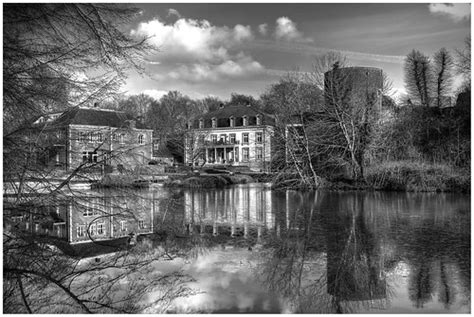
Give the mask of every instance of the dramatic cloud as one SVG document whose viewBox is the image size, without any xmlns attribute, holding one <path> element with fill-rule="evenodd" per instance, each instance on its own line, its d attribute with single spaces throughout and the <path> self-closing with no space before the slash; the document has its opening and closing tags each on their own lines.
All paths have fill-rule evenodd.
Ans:
<svg viewBox="0 0 474 317">
<path fill-rule="evenodd" d="M 175 17 L 179 18 L 183 17 L 181 15 L 176 9 L 171 8 L 167 10 L 169 11 L 168 12 L 167 17 L 175 16 Z"/>
<path fill-rule="evenodd" d="M 302 42 L 312 42 L 312 39 L 306 38 L 303 37 L 302 33 L 298 31 L 295 23 L 287 17 L 281 17 L 276 20 L 275 36 L 277 40 L 291 41 Z"/>
<path fill-rule="evenodd" d="M 197 63 L 189 65 L 182 65 L 168 73 L 166 77 L 176 80 L 180 80 L 188 82 L 197 82 L 208 81 L 215 82 L 224 79 L 231 79 L 247 77 L 251 77 L 264 72 L 264 67 L 259 63 L 251 59 L 250 57 L 243 56 L 234 60 L 228 60 L 220 64 L 202 63 Z"/>
<path fill-rule="evenodd" d="M 471 5 L 468 3 L 436 3 L 428 5 L 430 12 L 437 15 L 441 15 L 446 16 L 452 19 L 456 22 L 460 22 L 461 21 L 470 19 Z"/>
<path fill-rule="evenodd" d="M 197 61 L 214 61 L 218 60 L 223 61 L 229 59 L 229 49 L 237 47 L 243 42 L 254 38 L 250 26 L 237 25 L 233 28 L 229 28 L 225 26 L 219 27 L 212 25 L 208 20 L 197 20 L 180 18 L 173 24 L 166 24 L 158 19 L 140 23 L 136 30 L 132 30 L 132 34 L 142 35 L 150 37 L 150 42 L 160 48 L 161 52 L 156 57 L 159 61 L 164 60 L 170 57 L 174 60 L 179 59 Z"/>
<path fill-rule="evenodd" d="M 155 77 L 163 80 L 167 78 L 194 81 L 210 80 L 215 81 L 225 77 L 230 78 L 250 76 L 259 72 L 264 68 L 261 64 L 253 60 L 251 56 L 245 55 L 241 50 L 245 44 L 254 39 L 251 27 L 238 24 L 231 28 L 224 26 L 217 27 L 206 20 L 198 20 L 181 18 L 169 25 L 157 18 L 150 21 L 140 23 L 136 30 L 132 30 L 132 34 L 149 37 L 151 43 L 161 49 L 159 53 L 149 58 L 151 64 L 160 64 L 167 67 L 166 75 L 161 74 Z"/>
<path fill-rule="evenodd" d="M 265 22 L 265 24 L 261 24 L 258 26 L 258 30 L 261 35 L 266 36 L 268 32 L 268 26 Z"/>
</svg>

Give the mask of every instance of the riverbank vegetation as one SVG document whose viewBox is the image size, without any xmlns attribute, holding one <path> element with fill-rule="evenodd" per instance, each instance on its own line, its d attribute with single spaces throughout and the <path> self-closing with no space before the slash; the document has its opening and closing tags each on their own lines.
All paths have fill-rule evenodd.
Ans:
<svg viewBox="0 0 474 317">
<path fill-rule="evenodd" d="M 375 165 L 368 168 L 366 176 L 367 184 L 372 188 L 379 190 L 402 191 L 435 192 L 435 191 L 448 192 L 461 192 L 470 193 L 470 169 L 460 170 L 445 164 L 430 164 L 414 161 L 392 161 Z"/>
<path fill-rule="evenodd" d="M 465 49 L 457 52 L 457 57 L 452 56 L 447 50 L 441 49 L 431 58 L 418 51 L 413 50 L 407 57 L 405 63 L 405 78 L 408 95 L 385 110 L 384 118 L 375 124 L 373 137 L 367 153 L 368 167 L 367 182 L 376 188 L 387 190 L 428 191 L 470 191 L 470 106 L 470 39 L 467 39 Z M 464 83 L 455 90 L 452 85 L 454 78 L 462 78 Z"/>
<path fill-rule="evenodd" d="M 198 188 L 221 188 L 225 186 L 239 184 L 246 184 L 255 182 L 255 179 L 248 175 L 242 174 L 233 175 L 225 174 L 221 174 L 217 175 L 198 175 L 178 177 L 174 177 L 163 184 L 168 187 Z"/>
</svg>

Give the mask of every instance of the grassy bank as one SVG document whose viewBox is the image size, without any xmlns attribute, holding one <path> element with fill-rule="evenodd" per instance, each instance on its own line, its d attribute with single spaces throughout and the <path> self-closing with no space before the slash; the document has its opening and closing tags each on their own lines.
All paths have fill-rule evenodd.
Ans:
<svg viewBox="0 0 474 317">
<path fill-rule="evenodd" d="M 170 187 L 197 188 L 220 188 L 228 185 L 241 184 L 245 184 L 255 182 L 255 181 L 251 176 L 242 174 L 235 175 L 220 174 L 216 175 L 198 175 L 176 178 L 164 183 L 164 185 Z"/>
<path fill-rule="evenodd" d="M 458 170 L 446 165 L 440 164 L 431 164 L 409 161 L 399 161 L 397 162 L 387 162 L 367 168 L 366 173 L 366 179 L 369 186 L 379 190 L 403 191 L 418 192 L 461 192 L 470 193 L 470 170 Z"/>
</svg>

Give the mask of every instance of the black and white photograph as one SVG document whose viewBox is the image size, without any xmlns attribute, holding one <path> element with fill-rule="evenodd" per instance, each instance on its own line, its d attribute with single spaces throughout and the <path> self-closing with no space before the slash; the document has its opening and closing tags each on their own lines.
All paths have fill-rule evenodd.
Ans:
<svg viewBox="0 0 474 317">
<path fill-rule="evenodd" d="M 471 2 L 448 3 L 236 2 L 54 2 L 34 3 L 3 1 L 3 141 L 3 314 L 343 314 L 471 314 Z"/>
</svg>

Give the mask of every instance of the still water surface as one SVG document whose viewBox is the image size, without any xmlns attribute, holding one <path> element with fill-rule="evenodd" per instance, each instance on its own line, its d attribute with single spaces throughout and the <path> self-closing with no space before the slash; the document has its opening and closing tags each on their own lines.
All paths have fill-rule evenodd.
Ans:
<svg viewBox="0 0 474 317">
<path fill-rule="evenodd" d="M 148 190 L 146 196 L 153 197 L 155 229 L 173 225 L 182 228 L 189 234 L 205 235 L 217 242 L 205 252 L 195 256 L 185 269 L 197 279 L 193 285 L 203 293 L 175 303 L 175 311 L 226 312 L 365 313 L 470 313 L 470 195 L 438 193 L 326 192 L 276 192 L 263 185 L 240 185 L 218 190 L 185 190 L 173 191 L 161 188 Z"/>
</svg>

